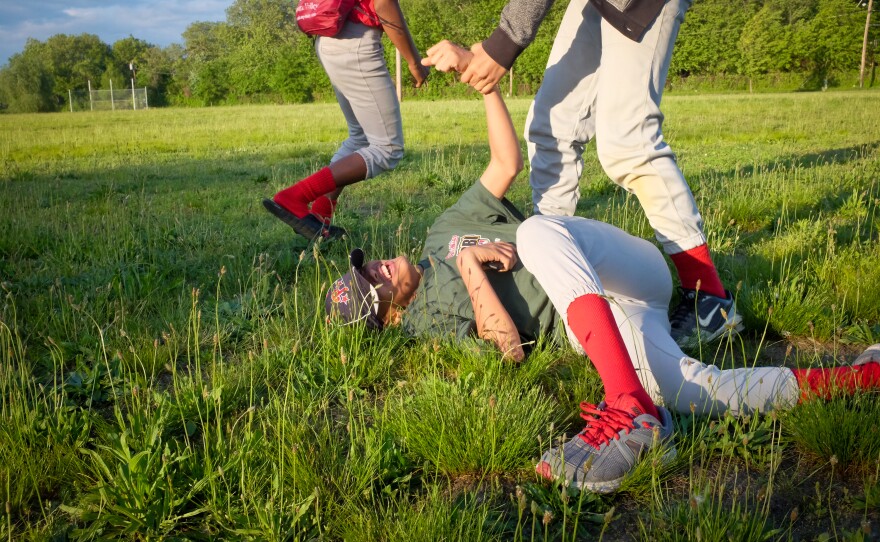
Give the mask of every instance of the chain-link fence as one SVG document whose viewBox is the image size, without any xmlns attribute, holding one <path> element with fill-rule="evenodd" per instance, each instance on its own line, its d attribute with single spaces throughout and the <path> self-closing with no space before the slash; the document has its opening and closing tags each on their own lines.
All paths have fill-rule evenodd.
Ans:
<svg viewBox="0 0 880 542">
<path fill-rule="evenodd" d="M 69 91 L 69 111 L 98 111 L 147 109 L 149 105 L 148 101 L 147 88 L 100 89 Z"/>
</svg>

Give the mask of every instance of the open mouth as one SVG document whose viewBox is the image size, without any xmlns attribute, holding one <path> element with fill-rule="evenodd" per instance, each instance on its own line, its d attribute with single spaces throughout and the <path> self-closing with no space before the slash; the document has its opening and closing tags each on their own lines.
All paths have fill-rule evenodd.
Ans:
<svg viewBox="0 0 880 542">
<path fill-rule="evenodd" d="M 390 282 L 392 278 L 392 273 L 393 269 L 391 263 L 383 262 L 379 267 L 379 271 L 386 280 Z"/>
<path fill-rule="evenodd" d="M 366 274 L 369 280 L 374 286 L 378 286 L 392 283 L 393 275 L 395 271 L 394 263 L 391 261 L 386 261 L 382 262 L 377 262 L 369 267 Z"/>
</svg>

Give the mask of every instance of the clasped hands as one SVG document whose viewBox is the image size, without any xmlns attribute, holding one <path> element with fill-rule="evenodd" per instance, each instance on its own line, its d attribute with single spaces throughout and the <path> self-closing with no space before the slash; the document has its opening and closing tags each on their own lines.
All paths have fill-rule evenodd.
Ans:
<svg viewBox="0 0 880 542">
<path fill-rule="evenodd" d="M 447 40 L 443 40 L 430 48 L 421 62 L 426 66 L 431 66 L 442 72 L 455 71 L 461 74 L 460 81 L 468 84 L 483 94 L 489 94 L 508 70 L 498 64 L 484 51 L 481 43 L 476 43 L 468 50 Z"/>
</svg>

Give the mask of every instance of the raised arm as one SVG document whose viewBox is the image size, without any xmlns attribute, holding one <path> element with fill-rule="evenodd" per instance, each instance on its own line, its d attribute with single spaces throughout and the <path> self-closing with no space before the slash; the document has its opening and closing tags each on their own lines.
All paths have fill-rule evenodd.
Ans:
<svg viewBox="0 0 880 542">
<path fill-rule="evenodd" d="M 465 249 L 459 253 L 457 263 L 472 303 L 479 337 L 494 343 L 506 357 L 519 361 L 524 357 L 521 338 L 515 324 L 489 281 L 485 269 L 491 263 L 496 272 L 509 272 L 518 261 L 515 245 L 503 241 Z M 483 97 L 486 114 L 490 160 L 480 180 L 484 187 L 497 198 L 502 199 L 524 166 L 518 138 L 504 101 L 497 89 Z"/>
<path fill-rule="evenodd" d="M 407 63 L 410 72 L 414 79 L 416 89 L 424 84 L 429 72 L 428 68 L 422 65 L 421 57 L 415 45 L 401 9 L 398 0 L 374 0 L 374 8 L 382 23 L 385 33 Z"/>
<path fill-rule="evenodd" d="M 502 198 L 524 166 L 519 140 L 505 103 L 497 88 L 493 87 L 492 91 L 484 94 L 484 105 L 486 113 L 488 141 L 490 152 L 490 161 L 480 179 L 485 188 L 498 198 Z M 426 56 L 423 60 L 423 64 L 437 67 L 441 71 L 462 71 L 471 61 L 473 53 L 451 42 L 444 40 L 428 49 Z"/>
<path fill-rule="evenodd" d="M 519 140 L 514 127 L 506 105 L 499 91 L 495 88 L 492 92 L 484 95 L 484 103 L 486 112 L 488 140 L 490 151 L 490 160 L 480 179 L 485 188 L 499 199 L 503 198 L 507 191 L 523 168 L 523 160 Z"/>
</svg>

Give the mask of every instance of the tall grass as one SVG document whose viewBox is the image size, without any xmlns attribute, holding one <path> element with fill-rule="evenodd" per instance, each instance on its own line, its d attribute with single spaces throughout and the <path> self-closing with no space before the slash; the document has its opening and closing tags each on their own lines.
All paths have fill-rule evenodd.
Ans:
<svg viewBox="0 0 880 542">
<path fill-rule="evenodd" d="M 649 456 L 614 496 L 600 496 L 543 482 L 531 470 L 544 448 L 582 428 L 576 404 L 602 400 L 601 383 L 588 361 L 564 347 L 541 342 L 523 364 L 511 366 L 483 344 L 406 338 L 398 329 L 378 335 L 358 328 L 326 326 L 322 298 L 331 280 L 342 273 L 349 249 L 363 245 L 370 256 L 419 255 L 422 237 L 434 218 L 479 177 L 487 157 L 480 100 L 403 103 L 408 152 L 398 170 L 346 190 L 337 217 L 350 234 L 343 243 L 308 245 L 262 211 L 259 200 L 327 162 L 346 132 L 335 104 L 0 117 L 0 539 L 463 540 L 851 539 L 876 536 L 878 520 L 876 394 L 805 403 L 786 413 L 707 419 L 688 414 L 677 416 L 679 460 L 669 466 Z M 846 363 L 865 345 L 880 341 L 880 114 L 876 92 L 666 97 L 666 132 L 699 202 L 716 264 L 746 318 L 747 330 L 740 339 L 704 346 L 693 354 L 727 366 L 779 363 L 802 367 Z M 605 220 L 649 239 L 652 233 L 638 202 L 606 180 L 591 148 L 587 148 L 579 213 Z M 531 194 L 523 177 L 508 196 L 528 212 Z M 529 101 L 511 100 L 515 124 L 522 127 Z"/>
</svg>

